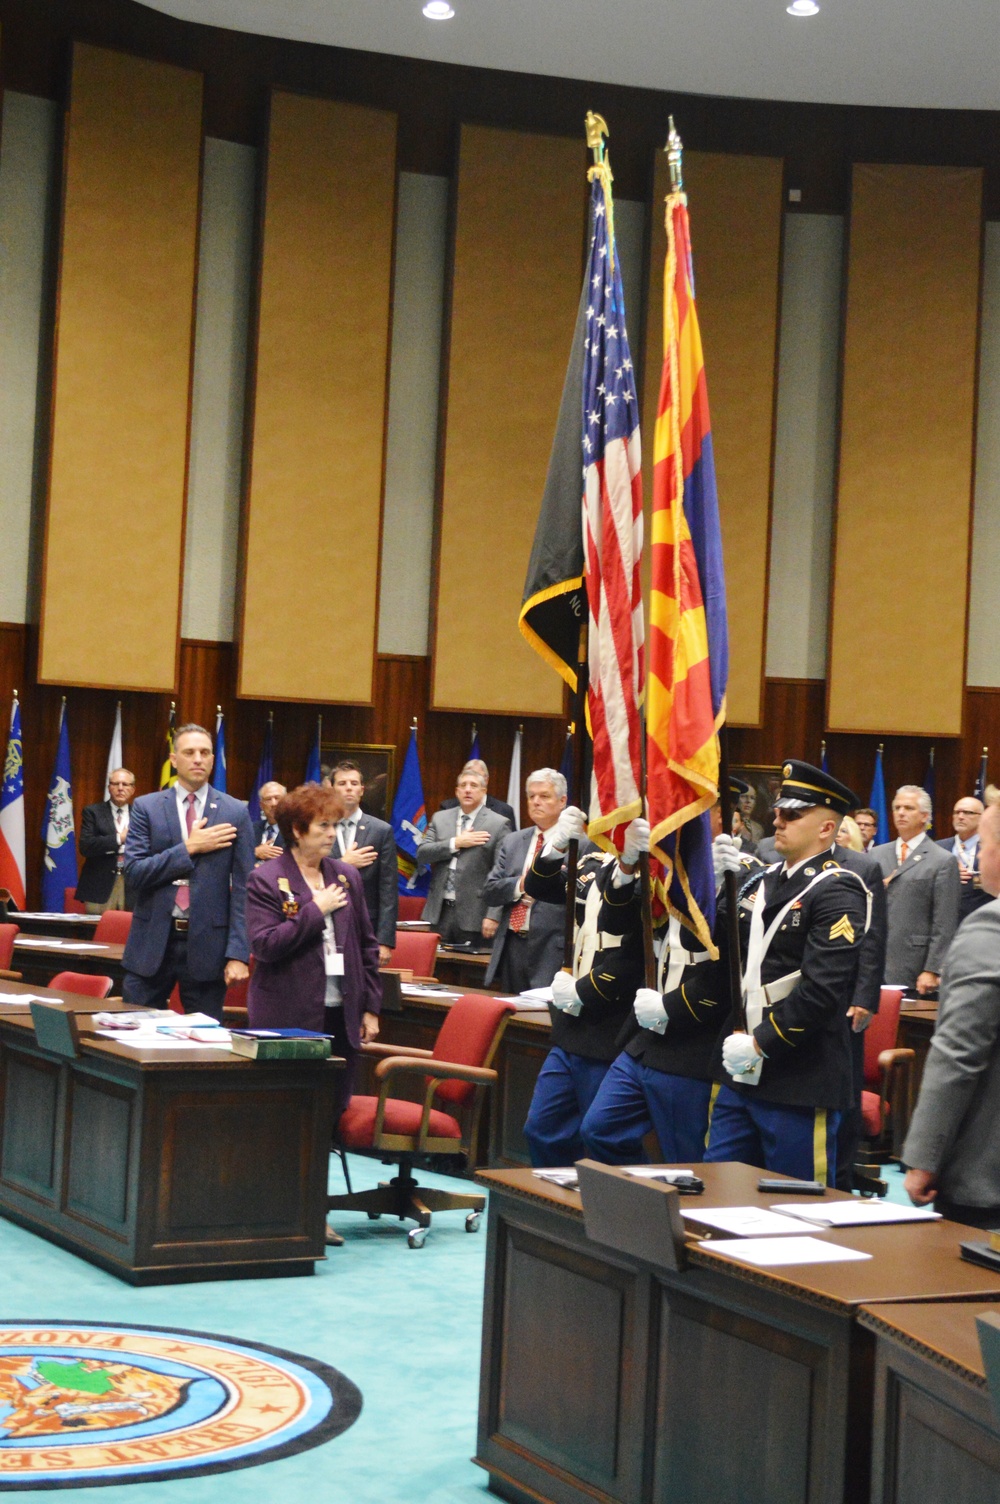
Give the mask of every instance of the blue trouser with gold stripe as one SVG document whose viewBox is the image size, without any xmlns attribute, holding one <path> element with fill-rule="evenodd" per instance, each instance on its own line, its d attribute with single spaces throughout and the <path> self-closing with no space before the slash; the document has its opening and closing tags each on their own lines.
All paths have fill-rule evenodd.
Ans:
<svg viewBox="0 0 1000 1504">
<path fill-rule="evenodd" d="M 706 1162 L 743 1162 L 769 1171 L 807 1180 L 816 1180 L 831 1186 L 835 1185 L 837 1132 L 842 1115 L 840 1111 L 762 1102 L 722 1084 L 718 1091 L 711 1117 L 708 1146 L 704 1157 Z"/>
<path fill-rule="evenodd" d="M 581 1124 L 609 1068 L 608 1062 L 589 1059 L 566 1051 L 559 1046 L 552 1046 L 538 1075 L 524 1130 L 534 1168 L 570 1166 L 584 1156 L 584 1149 L 580 1134 Z"/>
<path fill-rule="evenodd" d="M 623 1051 L 612 1064 L 580 1127 L 586 1155 L 603 1163 L 629 1165 L 644 1161 L 643 1139 L 650 1130 L 655 1131 L 665 1163 L 695 1163 L 703 1160 L 712 1083 L 654 1070 Z"/>
</svg>

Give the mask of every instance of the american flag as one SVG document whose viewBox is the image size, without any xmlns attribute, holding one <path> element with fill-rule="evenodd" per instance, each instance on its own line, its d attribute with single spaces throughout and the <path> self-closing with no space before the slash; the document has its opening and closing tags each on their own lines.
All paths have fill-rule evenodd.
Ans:
<svg viewBox="0 0 1000 1504">
<path fill-rule="evenodd" d="M 589 670 L 588 705 L 593 741 L 593 768 L 589 836 L 607 848 L 621 845 L 623 831 L 614 831 L 642 812 L 640 703 L 644 684 L 644 642 L 640 571 L 643 531 L 639 411 L 626 328 L 622 280 L 614 246 L 611 199 L 604 171 L 592 168 L 592 233 L 589 263 L 589 295 L 584 336 L 582 439 L 584 465 L 583 519 L 589 623 L 588 646 Z"/>
</svg>

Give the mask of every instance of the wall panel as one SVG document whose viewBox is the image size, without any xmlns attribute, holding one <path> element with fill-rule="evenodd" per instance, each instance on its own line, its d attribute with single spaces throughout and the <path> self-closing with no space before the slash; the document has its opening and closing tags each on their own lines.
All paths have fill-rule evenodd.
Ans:
<svg viewBox="0 0 1000 1504">
<path fill-rule="evenodd" d="M 967 684 L 1000 688 L 1000 633 L 996 630 L 1000 614 L 1000 221 L 985 226 L 977 424 L 974 533 L 972 546 L 967 673 Z"/>
<path fill-rule="evenodd" d="M 458 175 L 442 487 L 439 521 L 432 701 L 436 708 L 483 710 L 513 714 L 558 714 L 562 706 L 563 682 L 520 637 L 517 622 L 572 338 L 583 268 L 586 203 L 585 155 L 583 141 L 466 126 L 462 128 Z"/>
<path fill-rule="evenodd" d="M 52 682 L 167 690 L 176 683 L 201 153 L 202 75 L 171 66 L 79 44 L 75 45 L 65 158 L 50 470 L 41 617 L 40 678 Z M 117 568 L 109 551 L 109 532 L 113 532 Z"/>
<path fill-rule="evenodd" d="M 388 112 L 275 91 L 271 98 L 248 499 L 245 522 L 244 577 L 240 617 L 239 695 L 324 702 L 371 701 L 378 611 L 378 582 L 396 179 L 396 117 Z M 306 595 L 306 616 L 294 604 L 300 581 Z M 293 651 L 307 622 L 310 647 Z"/>
<path fill-rule="evenodd" d="M 256 153 L 248 147 L 207 137 L 205 144 L 198 282 L 182 622 L 182 636 L 230 641 L 233 637 L 242 474 L 247 341 L 254 232 Z"/>
<path fill-rule="evenodd" d="M 3 564 L 0 573 L 0 621 L 26 622 L 37 609 L 36 565 L 38 520 L 44 509 L 44 467 L 40 464 L 39 441 L 47 395 L 39 377 L 48 365 L 46 346 L 51 315 L 51 256 L 57 200 L 59 110 L 54 103 L 7 90 L 4 94 L 0 159 L 0 409 L 0 536 L 3 540 Z"/>
<path fill-rule="evenodd" d="M 957 737 L 962 727 L 981 248 L 982 172 L 974 168 L 856 165 L 854 171 L 849 250 L 827 722 L 832 729 Z"/>
<path fill-rule="evenodd" d="M 687 152 L 684 157 L 685 190 L 688 194 L 696 295 L 703 343 L 724 547 L 730 650 L 728 713 L 731 724 L 759 725 L 761 721 L 767 593 L 781 250 L 783 161 L 778 158 Z M 663 202 L 670 187 L 666 156 L 660 152 L 655 167 L 643 401 L 644 467 L 647 513 L 651 504 L 653 437 L 663 358 L 663 282 L 666 247 Z"/>
</svg>

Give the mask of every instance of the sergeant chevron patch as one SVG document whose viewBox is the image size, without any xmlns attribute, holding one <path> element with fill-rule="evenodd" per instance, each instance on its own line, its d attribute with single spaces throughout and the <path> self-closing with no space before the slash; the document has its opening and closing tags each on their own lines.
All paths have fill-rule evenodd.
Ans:
<svg viewBox="0 0 1000 1504">
<path fill-rule="evenodd" d="M 845 938 L 852 945 L 855 938 L 855 929 L 846 914 L 831 927 L 829 939 Z"/>
</svg>

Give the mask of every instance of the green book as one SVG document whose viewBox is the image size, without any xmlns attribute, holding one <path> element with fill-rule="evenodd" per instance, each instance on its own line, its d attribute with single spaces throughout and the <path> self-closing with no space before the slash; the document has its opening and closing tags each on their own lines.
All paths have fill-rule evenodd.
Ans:
<svg viewBox="0 0 1000 1504">
<path fill-rule="evenodd" d="M 276 1030 L 240 1031 L 232 1030 L 231 1035 L 231 1047 L 234 1052 L 251 1059 L 260 1060 L 293 1060 L 297 1059 L 320 1060 L 329 1058 L 331 1054 L 330 1039 L 323 1035 L 306 1031 L 280 1031 Z"/>
</svg>

